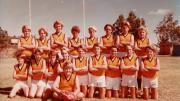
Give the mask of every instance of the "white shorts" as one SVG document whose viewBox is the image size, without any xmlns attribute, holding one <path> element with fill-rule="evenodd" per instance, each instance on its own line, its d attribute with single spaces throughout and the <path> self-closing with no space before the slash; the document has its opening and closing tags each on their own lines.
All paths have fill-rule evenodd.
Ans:
<svg viewBox="0 0 180 101">
<path fill-rule="evenodd" d="M 135 75 L 131 75 L 131 76 L 123 74 L 122 75 L 122 82 L 121 86 L 134 87 L 138 86 L 137 85 L 137 76 Z"/>
<path fill-rule="evenodd" d="M 27 83 L 27 81 L 19 81 L 17 80 L 14 86 L 19 86 L 21 88 L 28 88 L 29 87 Z"/>
<path fill-rule="evenodd" d="M 150 79 L 142 76 L 143 89 L 144 88 L 158 88 L 158 77 L 154 78 L 155 79 Z"/>
<path fill-rule="evenodd" d="M 106 77 L 106 81 L 109 81 L 107 82 L 106 83 L 106 89 L 119 90 L 120 89 L 121 77 L 112 78 L 110 77 Z"/>
<path fill-rule="evenodd" d="M 53 87 L 54 81 L 47 81 L 46 85 L 46 89 L 51 89 Z"/>
<path fill-rule="evenodd" d="M 46 84 L 45 80 L 32 80 L 31 82 L 31 86 L 38 85 L 36 86 L 45 87 L 46 85 Z"/>
<path fill-rule="evenodd" d="M 91 74 L 89 74 L 89 86 L 94 87 L 106 87 L 105 78 L 105 76 L 95 76 Z"/>
<path fill-rule="evenodd" d="M 88 85 L 89 77 L 88 79 L 88 74 L 86 75 L 81 75 L 83 76 L 77 75 L 77 76 L 79 80 L 79 85 Z"/>
</svg>

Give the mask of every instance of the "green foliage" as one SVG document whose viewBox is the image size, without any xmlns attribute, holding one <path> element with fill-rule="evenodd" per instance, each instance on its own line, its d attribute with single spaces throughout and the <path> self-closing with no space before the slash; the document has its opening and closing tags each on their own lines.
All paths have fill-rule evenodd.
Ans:
<svg viewBox="0 0 180 101">
<path fill-rule="evenodd" d="M 159 43 L 167 42 L 171 42 L 174 43 L 178 40 L 180 39 L 180 26 L 177 26 L 178 22 L 178 20 L 174 20 L 173 14 L 171 13 L 167 13 L 169 14 L 165 15 L 162 21 L 159 22 L 161 23 L 159 23 L 154 31 L 156 34 L 157 34 Z"/>
<path fill-rule="evenodd" d="M 115 30 L 114 31 L 114 35 L 117 35 L 121 33 L 122 24 L 124 21 L 128 21 L 129 22 L 131 26 L 130 33 L 131 33 L 135 36 L 135 40 L 136 40 L 138 36 L 137 35 L 137 29 L 141 26 L 146 26 L 145 23 L 145 22 L 144 18 L 137 17 L 134 11 L 130 11 L 128 16 L 126 19 L 123 14 L 119 15 L 118 19 L 115 21 L 113 25 Z"/>
</svg>

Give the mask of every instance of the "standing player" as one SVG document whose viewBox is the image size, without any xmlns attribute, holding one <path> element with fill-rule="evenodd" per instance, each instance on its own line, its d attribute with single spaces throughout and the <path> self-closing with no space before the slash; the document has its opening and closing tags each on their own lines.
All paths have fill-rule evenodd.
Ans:
<svg viewBox="0 0 180 101">
<path fill-rule="evenodd" d="M 127 97 L 128 93 L 128 89 L 130 89 L 130 92 L 131 98 L 136 98 L 136 89 L 135 89 L 137 85 L 137 72 L 139 69 L 139 63 L 137 58 L 134 52 L 132 47 L 128 45 L 127 48 L 127 56 L 123 57 L 122 60 L 121 64 L 122 74 L 122 85 L 121 83 L 122 89 L 121 88 L 122 92 L 122 98 Z"/>
<path fill-rule="evenodd" d="M 121 61 L 119 57 L 117 57 L 117 52 L 118 52 L 116 47 L 112 47 L 110 51 L 111 51 L 111 54 L 110 55 L 107 59 L 108 69 L 106 71 L 106 82 L 107 80 L 106 85 L 106 95 L 108 98 L 112 97 L 112 95 L 117 98 L 119 97 L 119 93 L 121 78 L 120 62 Z"/>
<path fill-rule="evenodd" d="M 147 56 L 146 48 L 151 45 L 151 41 L 150 40 L 147 36 L 147 28 L 143 26 L 140 26 L 138 29 L 138 38 L 135 42 L 135 50 L 136 48 L 135 52 L 138 57 L 141 63 L 142 58 Z M 138 96 L 139 96 L 143 95 L 141 93 L 142 90 L 141 89 L 141 83 L 142 85 L 141 80 L 142 82 L 141 77 L 141 71 L 138 71 L 138 75 L 137 79 L 138 83 Z"/>
<path fill-rule="evenodd" d="M 48 34 L 48 33 L 44 28 L 40 28 L 38 32 L 40 37 L 38 37 L 40 38 L 36 40 L 36 48 L 41 51 L 42 57 L 43 58 L 46 60 L 48 59 L 48 55 L 50 50 L 50 46 L 49 39 L 46 38 Z"/>
<path fill-rule="evenodd" d="M 103 46 L 102 53 L 105 54 L 109 54 L 110 52 L 109 51 L 114 44 L 115 43 L 113 35 L 112 36 L 113 26 L 111 24 L 107 24 L 104 26 L 104 30 L 106 34 L 104 35 L 106 36 L 102 36 L 100 40 L 100 44 Z"/>
<path fill-rule="evenodd" d="M 85 39 L 85 46 L 88 54 L 89 53 L 91 56 L 93 53 L 93 48 L 94 44 L 98 44 L 99 42 L 98 37 L 95 36 L 96 31 L 97 31 L 96 27 L 92 26 L 91 25 L 88 29 L 88 31 L 90 36 Z"/>
<path fill-rule="evenodd" d="M 156 51 L 155 47 L 151 46 L 149 47 L 147 47 L 147 57 L 143 58 L 141 63 L 142 67 L 142 69 L 141 67 L 142 75 L 143 89 L 144 99 L 148 99 L 150 95 L 152 95 L 150 96 L 154 99 L 158 99 L 158 72 L 160 69 L 160 65 L 159 60 L 156 55 Z"/>
<path fill-rule="evenodd" d="M 83 40 L 79 38 L 80 29 L 79 26 L 73 26 L 71 30 L 72 36 L 74 36 L 70 39 L 69 39 L 68 43 L 68 47 L 70 50 L 69 54 L 74 58 L 78 57 L 78 50 L 77 52 L 78 47 L 82 46 L 83 44 Z"/>
<path fill-rule="evenodd" d="M 86 98 L 87 93 L 88 79 L 89 79 L 88 76 L 88 59 L 85 55 L 85 50 L 81 47 L 78 48 L 79 56 L 73 60 L 73 64 L 75 68 L 74 69 L 74 70 L 76 73 L 79 80 L 80 88 L 81 92 L 83 92 Z"/>
<path fill-rule="evenodd" d="M 28 25 L 23 25 L 22 29 L 23 37 L 22 35 L 18 41 L 18 45 L 17 52 L 21 52 L 19 53 L 22 54 L 26 56 L 28 58 L 30 58 L 31 57 L 35 47 L 35 41 L 33 37 L 31 35 L 31 30 Z"/>
<path fill-rule="evenodd" d="M 93 96 L 95 92 L 95 88 L 98 88 L 99 90 L 99 98 L 105 98 L 106 88 L 105 90 L 106 85 L 105 78 L 105 71 L 107 68 L 107 64 L 106 57 L 102 55 L 101 54 L 101 46 L 97 44 L 95 44 L 94 47 L 94 53 L 95 55 L 90 58 L 89 65 L 89 73 L 90 71 L 89 80 L 89 93 L 88 97 L 91 98 L 93 98 Z"/>
<path fill-rule="evenodd" d="M 119 48 L 120 56 L 121 57 L 125 56 L 127 54 L 126 51 L 126 46 L 129 45 L 134 46 L 134 37 L 130 32 L 129 34 L 130 26 L 129 22 L 124 22 L 122 26 L 122 33 L 118 36 L 117 37 L 116 44 Z"/>
<path fill-rule="evenodd" d="M 67 43 L 65 35 L 66 34 L 62 32 L 63 27 L 63 23 L 60 21 L 55 21 L 54 24 L 54 29 L 57 31 L 51 35 L 50 40 L 51 49 L 54 51 L 56 51 L 58 54 L 59 58 L 62 58 L 61 52 L 61 48 L 63 47 L 67 47 Z"/>
</svg>

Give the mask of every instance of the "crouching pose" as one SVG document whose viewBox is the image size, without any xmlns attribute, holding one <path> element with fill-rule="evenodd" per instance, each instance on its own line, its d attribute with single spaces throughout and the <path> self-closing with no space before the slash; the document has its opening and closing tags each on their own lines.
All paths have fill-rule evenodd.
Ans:
<svg viewBox="0 0 180 101">
<path fill-rule="evenodd" d="M 29 75 L 31 78 L 31 85 L 29 95 L 30 98 L 32 98 L 36 97 L 41 98 L 45 87 L 46 85 L 45 80 L 45 76 L 46 64 L 45 60 L 41 57 L 41 52 L 38 50 L 36 50 L 34 59 L 31 60 L 31 65 L 29 71 Z"/>
<path fill-rule="evenodd" d="M 80 100 L 84 98 L 84 94 L 80 92 L 80 88 L 78 78 L 76 78 L 76 74 L 74 73 L 73 72 L 73 65 L 70 63 L 66 63 L 64 68 L 63 69 L 63 73 L 62 73 L 58 76 L 57 77 L 53 85 L 53 92 L 54 90 L 53 96 L 55 99 L 67 101 L 71 101 Z"/>
<path fill-rule="evenodd" d="M 27 70 L 28 72 L 28 66 L 24 61 L 25 54 L 24 56 L 22 55 L 18 55 L 20 56 L 17 56 L 18 63 L 14 66 L 14 71 L 13 78 L 16 79 L 16 83 L 13 87 L 13 88 L 10 93 L 9 96 L 10 98 L 15 97 L 16 93 L 21 89 L 23 89 L 24 95 L 27 97 L 28 96 L 29 88 L 27 84 L 27 79 L 28 75 Z"/>
</svg>

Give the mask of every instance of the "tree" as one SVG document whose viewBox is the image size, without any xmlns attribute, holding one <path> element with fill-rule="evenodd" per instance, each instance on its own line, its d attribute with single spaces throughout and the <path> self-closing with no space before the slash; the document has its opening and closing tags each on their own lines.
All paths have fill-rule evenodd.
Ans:
<svg viewBox="0 0 180 101">
<path fill-rule="evenodd" d="M 159 22 L 161 23 L 159 23 L 154 31 L 156 34 L 157 34 L 159 43 L 172 42 L 172 43 L 176 41 L 176 40 L 180 38 L 180 37 L 177 37 L 177 33 L 176 29 L 177 31 L 177 26 L 178 22 L 176 19 L 175 21 L 172 13 L 167 13 L 169 14 L 165 15 L 162 21 Z"/>
<path fill-rule="evenodd" d="M 120 14 L 118 18 L 113 25 L 114 29 L 114 33 L 112 34 L 116 35 L 120 33 L 118 32 L 121 32 L 121 27 L 122 23 L 126 20 L 125 19 L 124 15 L 121 14 L 121 16 Z"/>
<path fill-rule="evenodd" d="M 144 18 L 141 18 L 137 17 L 134 11 L 130 11 L 127 18 L 126 18 L 121 14 L 118 18 L 113 25 L 115 30 L 114 33 L 114 35 L 117 35 L 122 32 L 121 31 L 122 26 L 121 26 L 123 22 L 127 20 L 130 24 L 131 27 L 130 32 L 131 33 L 135 36 L 135 40 L 136 40 L 138 36 L 137 33 L 137 29 L 141 26 L 146 26 L 145 23 L 145 22 Z"/>
</svg>

